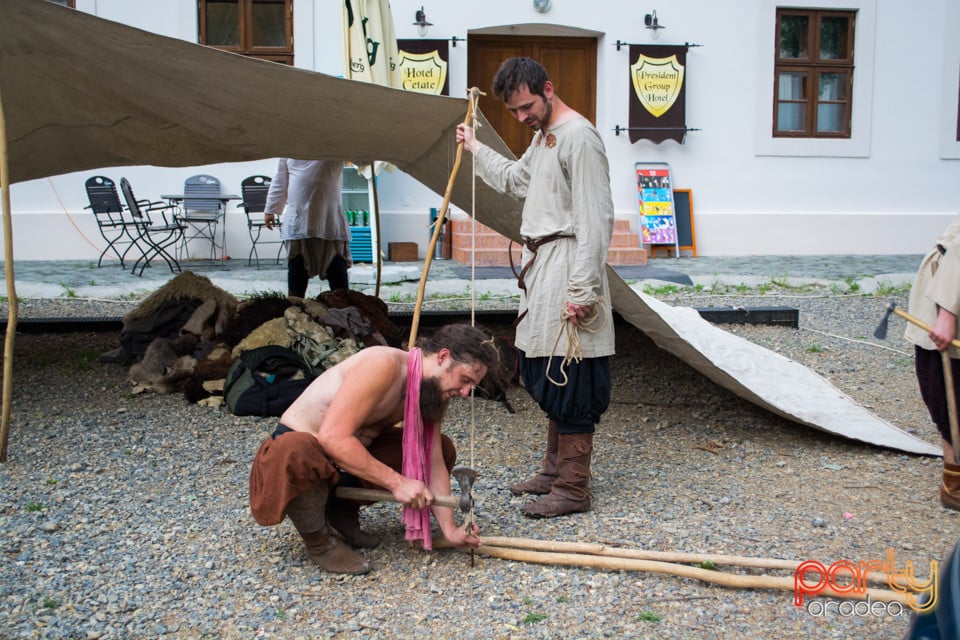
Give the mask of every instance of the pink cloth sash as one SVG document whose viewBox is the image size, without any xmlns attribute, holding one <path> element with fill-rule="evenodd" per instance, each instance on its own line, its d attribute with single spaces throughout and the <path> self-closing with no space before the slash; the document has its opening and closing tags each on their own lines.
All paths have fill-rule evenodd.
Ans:
<svg viewBox="0 0 960 640">
<path fill-rule="evenodd" d="M 429 486 L 430 480 L 430 466 L 434 427 L 433 422 L 423 422 L 419 403 L 422 378 L 422 352 L 420 348 L 414 348 L 409 351 L 402 440 L 402 463 L 401 474 L 405 477 L 420 480 Z M 432 550 L 430 508 L 415 509 L 404 507 L 402 513 L 402 520 L 406 528 L 405 538 L 409 541 L 421 540 L 425 550 Z"/>
</svg>

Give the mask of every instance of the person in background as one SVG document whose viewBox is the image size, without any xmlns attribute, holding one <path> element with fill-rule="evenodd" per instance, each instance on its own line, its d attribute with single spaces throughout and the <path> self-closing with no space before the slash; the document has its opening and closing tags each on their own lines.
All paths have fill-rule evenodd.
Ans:
<svg viewBox="0 0 960 640">
<path fill-rule="evenodd" d="M 520 372 L 526 388 L 548 417 L 546 452 L 539 475 L 509 488 L 514 494 L 529 493 L 542 495 L 522 509 L 529 517 L 552 517 L 591 509 L 591 496 L 588 488 L 595 427 L 609 404 L 611 391 L 609 357 L 614 354 L 614 328 L 605 265 L 614 222 L 608 163 L 603 143 L 596 127 L 557 96 L 544 68 L 531 58 L 506 59 L 494 76 L 493 93 L 502 99 L 509 112 L 536 133 L 521 159 L 506 158 L 480 142 L 470 126 L 459 124 L 456 137 L 473 156 L 477 173 L 494 189 L 524 200 L 520 230 L 524 245 L 519 284 L 525 295 L 521 299 L 515 343 L 520 353 Z"/>
<path fill-rule="evenodd" d="M 930 330 L 926 331 L 912 323 L 907 324 L 905 338 L 915 345 L 915 368 L 921 395 L 932 419 L 941 435 L 943 451 L 943 465 L 942 480 L 939 492 L 941 504 L 947 508 L 960 511 L 960 465 L 955 457 L 950 431 L 950 422 L 941 352 L 949 352 L 955 398 L 960 395 L 960 351 L 950 342 L 958 336 L 958 315 L 960 311 L 960 214 L 947 228 L 934 247 L 924 258 L 913 282 L 909 300 L 909 313 L 929 326 Z"/>
<path fill-rule="evenodd" d="M 305 298 L 309 281 L 314 275 L 327 280 L 331 290 L 349 287 L 348 270 L 352 263 L 349 245 L 350 233 L 344 213 L 341 194 L 343 162 L 330 160 L 301 160 L 282 158 L 269 189 L 264 209 L 266 226 L 273 229 L 277 216 L 284 216 L 280 236 L 285 242 L 288 259 L 288 296 Z"/>
</svg>

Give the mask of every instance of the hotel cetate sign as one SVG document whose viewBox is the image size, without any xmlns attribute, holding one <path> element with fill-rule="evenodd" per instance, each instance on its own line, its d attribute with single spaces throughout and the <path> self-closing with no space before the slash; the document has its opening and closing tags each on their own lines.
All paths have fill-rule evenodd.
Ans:
<svg viewBox="0 0 960 640">
<path fill-rule="evenodd" d="M 448 62 L 448 53 L 447 40 L 399 40 L 399 68 L 402 85 L 404 90 L 437 95 L 449 95 L 449 90 L 447 78 Z"/>
</svg>

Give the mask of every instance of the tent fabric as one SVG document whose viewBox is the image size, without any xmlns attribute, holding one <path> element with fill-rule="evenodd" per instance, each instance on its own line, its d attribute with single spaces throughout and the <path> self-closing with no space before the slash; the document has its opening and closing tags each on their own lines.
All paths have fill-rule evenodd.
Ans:
<svg viewBox="0 0 960 640">
<path fill-rule="evenodd" d="M 0 98 L 6 119 L 11 183 L 109 166 L 148 165 L 178 167 L 279 157 L 388 161 L 440 195 L 445 192 L 456 151 L 455 128 L 467 111 L 467 100 L 399 90 L 369 83 L 346 80 L 245 57 L 158 35 L 38 0 L 0 0 Z M 795 422 L 876 445 L 938 456 L 941 449 L 920 440 L 867 412 L 812 372 L 761 347 L 744 343 L 681 309 L 674 309 L 633 292 L 608 266 L 614 308 L 663 347 L 732 392 Z M 476 181 L 476 201 L 472 197 L 472 159 L 466 153 L 451 194 L 451 202 L 505 236 L 519 241 L 520 203 Z M 498 151 L 511 152 L 480 113 L 478 138 Z"/>
</svg>

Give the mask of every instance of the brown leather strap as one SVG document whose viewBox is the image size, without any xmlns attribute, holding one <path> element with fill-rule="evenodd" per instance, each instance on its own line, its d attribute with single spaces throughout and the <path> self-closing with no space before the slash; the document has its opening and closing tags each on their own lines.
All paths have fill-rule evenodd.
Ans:
<svg viewBox="0 0 960 640">
<path fill-rule="evenodd" d="M 517 276 L 519 289 L 526 293 L 528 289 L 524 279 L 525 275 L 534 262 L 538 250 L 542 245 L 564 238 L 572 236 L 556 233 L 537 239 L 524 239 L 524 244 L 532 254 L 528 262 L 522 268 L 519 275 Z M 527 314 L 526 310 L 520 314 L 514 322 L 512 326 L 516 327 Z"/>
</svg>

